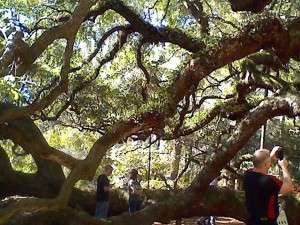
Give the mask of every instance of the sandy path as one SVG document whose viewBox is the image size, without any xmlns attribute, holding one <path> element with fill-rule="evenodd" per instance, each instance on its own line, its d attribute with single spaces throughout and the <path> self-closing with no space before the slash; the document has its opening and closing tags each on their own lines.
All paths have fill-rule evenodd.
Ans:
<svg viewBox="0 0 300 225">
<path fill-rule="evenodd" d="M 244 225 L 246 224 L 242 222 L 234 219 L 233 218 L 223 217 L 218 217 L 216 221 L 216 225 Z M 196 225 L 196 222 L 198 218 L 192 218 L 190 219 L 184 219 L 181 224 L 182 225 Z M 175 225 L 175 222 L 171 222 L 170 224 L 164 224 L 155 222 L 153 225 Z"/>
</svg>

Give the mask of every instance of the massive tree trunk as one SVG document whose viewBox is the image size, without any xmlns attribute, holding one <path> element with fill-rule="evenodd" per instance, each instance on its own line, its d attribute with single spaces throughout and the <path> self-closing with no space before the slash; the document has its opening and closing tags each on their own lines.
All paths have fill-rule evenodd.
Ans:
<svg viewBox="0 0 300 225">
<path fill-rule="evenodd" d="M 0 176 L 0 199 L 8 198 L 11 196 L 24 196 L 22 197 L 33 196 L 39 198 L 54 198 L 58 193 L 65 179 L 62 175 L 61 167 L 52 161 L 40 159 L 37 155 L 34 159 L 38 166 L 39 171 L 35 174 L 30 174 L 14 171 L 10 165 L 9 159 L 4 149 L 0 145 L 0 170 L 4 172 Z M 93 192 L 87 192 L 74 188 L 71 195 L 69 205 L 70 207 L 82 210 L 91 215 L 95 214 L 94 213 L 96 202 L 96 194 Z M 111 215 L 117 215 L 126 210 L 127 208 L 127 201 L 121 191 L 116 191 L 112 193 L 111 201 L 112 205 Z"/>
<path fill-rule="evenodd" d="M 246 212 L 244 204 L 244 196 L 243 192 L 234 191 L 229 189 L 212 187 L 206 193 L 205 197 L 200 201 L 199 199 L 195 198 L 192 204 L 186 205 L 182 204 L 180 208 L 182 210 L 175 210 L 172 208 L 168 208 L 168 213 L 165 215 L 163 220 L 157 222 L 168 222 L 173 219 L 180 218 L 188 218 L 198 216 L 204 216 L 211 215 L 232 217 L 242 221 L 246 220 Z M 111 224 L 126 225 L 133 225 L 150 224 L 147 218 L 156 213 L 149 205 L 145 209 L 138 213 L 130 216 L 127 212 L 127 207 L 122 209 L 125 214 L 117 217 L 111 217 L 106 221 L 98 221 L 88 215 L 70 208 L 64 210 L 43 212 L 38 212 L 31 214 L 25 214 L 17 216 L 6 225 L 29 225 L 33 224 L 38 225 L 58 225 L 62 224 L 67 225 L 82 225 L 86 224 L 105 225 Z M 300 217 L 299 213 L 300 207 L 300 196 L 296 197 L 289 197 L 285 198 L 286 204 L 286 212 L 290 225 L 298 225 L 300 221 Z M 173 196 L 172 192 L 155 190 L 154 192 L 147 194 L 151 195 L 153 200 L 162 201 L 172 200 Z M 181 204 L 178 202 L 172 202 L 176 205 Z M 181 198 L 181 201 L 184 201 L 184 194 Z M 176 199 L 176 201 L 180 201 L 180 199 Z M 162 203 L 161 207 L 165 207 Z M 163 208 L 160 209 L 165 211 Z"/>
<path fill-rule="evenodd" d="M 221 152 L 211 159 L 203 170 L 199 172 L 192 184 L 187 190 L 177 193 L 170 198 L 157 203 L 138 213 L 133 217 L 126 215 L 113 218 L 112 224 L 124 224 L 124 221 L 130 221 L 125 224 L 137 224 L 137 221 L 145 221 L 145 225 L 157 220 L 162 221 L 171 219 L 175 219 L 189 215 L 193 212 L 193 204 L 196 199 L 200 201 L 207 196 L 205 193 L 208 188 L 209 183 L 219 174 L 219 172 L 235 155 L 247 142 L 254 133 L 268 118 L 290 112 L 290 105 L 285 99 L 275 99 L 263 103 L 252 112 L 240 123 L 239 127 L 228 140 L 228 149 Z M 7 203 L 10 211 L 14 207 L 13 213 L 20 211 L 19 216 L 26 212 L 28 206 L 37 207 L 43 211 L 44 207 L 48 207 L 49 210 L 57 211 L 56 206 L 50 205 L 56 203 L 50 201 L 46 203 L 38 201 L 38 206 L 34 205 L 36 199 L 28 199 L 27 201 L 19 200 L 16 201 L 12 200 Z M 10 219 L 8 221 L 4 216 L 3 223 L 10 221 L 16 218 L 13 214 L 9 214 Z M 73 216 L 71 219 L 77 218 L 76 221 L 82 221 L 79 213 L 78 218 Z M 91 220 L 87 217 L 81 218 L 87 221 Z M 200 204 L 200 207 L 207 209 L 205 205 Z M 230 207 L 237 207 L 235 203 Z M 222 211 L 222 207 L 215 208 Z M 2 211 L 3 215 L 5 215 L 6 211 Z M 277 107 L 273 107 L 276 102 Z M 198 207 L 196 212 L 199 212 Z M 72 221 L 71 224 L 76 222 Z M 19 202 L 23 202 L 20 205 Z M 229 207 L 228 209 L 233 209 Z M 24 215 L 29 215 L 25 213 Z"/>
</svg>

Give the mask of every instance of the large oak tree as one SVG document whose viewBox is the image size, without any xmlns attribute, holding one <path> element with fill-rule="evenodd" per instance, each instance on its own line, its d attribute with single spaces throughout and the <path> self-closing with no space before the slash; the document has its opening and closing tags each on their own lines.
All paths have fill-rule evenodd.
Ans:
<svg viewBox="0 0 300 225">
<path fill-rule="evenodd" d="M 245 219 L 245 212 L 241 193 L 223 189 L 210 189 L 209 184 L 248 142 L 261 126 L 274 117 L 283 116 L 296 119 L 300 115 L 299 74 L 300 46 L 300 25 L 299 4 L 297 0 L 282 1 L 258 0 L 236 1 L 165 0 L 157 1 L 82 0 L 73 1 L 5 1 L 0 4 L 3 16 L 10 18 L 2 21 L 3 28 L 0 32 L 1 42 L 0 75 L 1 79 L 0 132 L 1 140 L 9 140 L 16 146 L 20 146 L 23 152 L 32 156 L 37 167 L 36 174 L 27 174 L 16 171 L 12 168 L 6 149 L 0 147 L 1 187 L 0 224 L 36 224 L 150 224 L 154 221 L 165 221 L 187 217 L 213 214 Z M 161 200 L 132 215 L 124 214 L 112 217 L 105 221 L 98 221 L 86 213 L 92 210 L 95 201 L 92 194 L 74 188 L 77 181 L 93 179 L 102 159 L 112 147 L 128 140 L 144 141 L 151 135 L 160 140 L 174 140 L 200 131 L 220 120 L 236 122 L 226 133 L 226 145 L 221 145 L 201 169 L 186 189 L 162 194 Z M 98 138 L 82 160 L 48 144 L 43 132 L 44 123 L 71 127 L 96 133 Z M 287 211 L 291 224 L 299 224 L 299 200 L 289 197 Z M 68 168 L 71 172 L 65 177 L 62 167 Z"/>
</svg>

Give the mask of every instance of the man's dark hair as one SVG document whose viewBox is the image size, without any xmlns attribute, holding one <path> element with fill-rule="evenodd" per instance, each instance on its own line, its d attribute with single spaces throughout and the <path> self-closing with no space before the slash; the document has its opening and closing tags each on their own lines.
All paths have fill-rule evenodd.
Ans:
<svg viewBox="0 0 300 225">
<path fill-rule="evenodd" d="M 137 179 L 138 173 L 137 169 L 133 169 L 128 173 L 130 174 L 129 178 L 135 180 Z"/>
<path fill-rule="evenodd" d="M 109 171 L 109 170 L 113 171 L 113 167 L 111 165 L 107 165 L 104 167 L 104 171 Z"/>
</svg>

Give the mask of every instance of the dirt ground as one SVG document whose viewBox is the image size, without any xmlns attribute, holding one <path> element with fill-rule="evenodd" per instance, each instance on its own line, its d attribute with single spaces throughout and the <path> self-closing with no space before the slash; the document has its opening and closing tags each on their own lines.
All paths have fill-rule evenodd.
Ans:
<svg viewBox="0 0 300 225">
<path fill-rule="evenodd" d="M 216 225 L 244 225 L 246 224 L 242 222 L 234 219 L 233 218 L 223 217 L 218 217 L 216 221 Z M 191 219 L 184 219 L 181 224 L 182 225 L 196 225 L 196 222 L 198 218 L 193 218 Z M 152 225 L 175 225 L 175 222 L 171 222 L 170 224 L 164 224 L 156 222 Z"/>
</svg>

